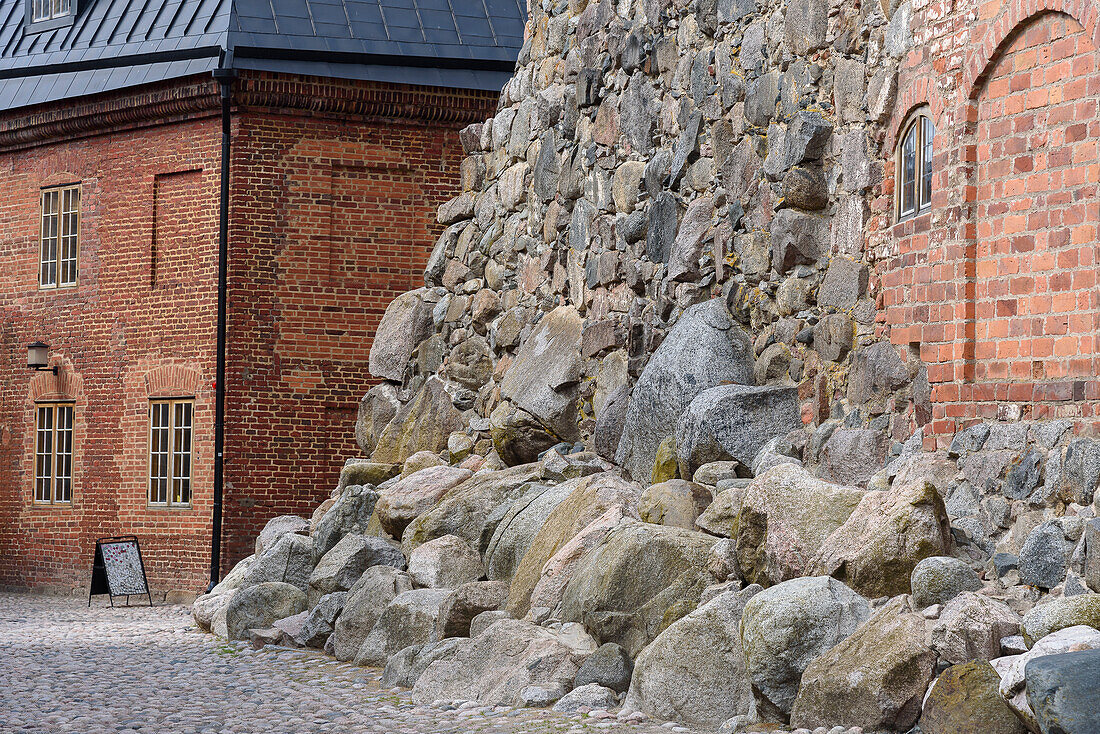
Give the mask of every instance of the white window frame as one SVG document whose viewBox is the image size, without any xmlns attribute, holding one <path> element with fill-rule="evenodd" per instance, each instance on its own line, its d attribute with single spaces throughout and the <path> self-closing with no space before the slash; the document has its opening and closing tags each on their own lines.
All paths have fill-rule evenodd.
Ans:
<svg viewBox="0 0 1100 734">
<path fill-rule="evenodd" d="M 934 158 L 935 127 L 925 109 L 921 110 L 903 127 L 896 146 L 895 175 L 895 214 L 897 223 L 920 215 L 930 210 L 934 191 L 932 185 L 935 171 L 932 166 Z M 906 164 L 910 157 L 907 149 L 911 138 L 913 143 L 912 162 L 912 203 L 906 201 L 906 190 L 910 180 L 907 175 Z"/>
<path fill-rule="evenodd" d="M 72 288 L 78 286 L 80 223 L 80 184 L 46 188 L 41 190 L 40 199 L 39 261 L 38 276 L 40 289 Z"/>
<path fill-rule="evenodd" d="M 148 485 L 147 497 L 149 506 L 188 509 L 192 506 L 192 491 L 194 468 L 194 398 L 154 398 L 149 403 L 148 464 Z"/>
<path fill-rule="evenodd" d="M 31 5 L 31 23 L 37 23 L 66 17 L 72 14 L 73 0 L 28 0 Z"/>
<path fill-rule="evenodd" d="M 75 405 L 71 402 L 44 402 L 35 404 L 34 478 L 33 489 L 33 502 L 38 505 L 71 505 L 73 492 L 74 439 Z"/>
</svg>

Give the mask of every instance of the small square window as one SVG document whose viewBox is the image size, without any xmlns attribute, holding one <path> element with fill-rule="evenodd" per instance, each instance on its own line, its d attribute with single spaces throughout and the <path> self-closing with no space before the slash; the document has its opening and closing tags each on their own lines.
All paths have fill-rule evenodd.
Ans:
<svg viewBox="0 0 1100 734">
<path fill-rule="evenodd" d="M 73 456 L 73 428 L 74 406 L 70 403 L 36 404 L 35 474 L 34 485 L 34 502 L 40 504 L 68 504 L 72 502 Z"/>
<path fill-rule="evenodd" d="M 47 189 L 41 191 L 40 252 L 39 284 L 41 288 L 71 287 L 77 285 L 79 230 L 80 186 L 67 186 Z"/>
<path fill-rule="evenodd" d="M 181 400 L 154 400 L 150 404 L 149 463 L 149 504 L 170 507 L 189 507 L 191 502 L 193 399 Z"/>
</svg>

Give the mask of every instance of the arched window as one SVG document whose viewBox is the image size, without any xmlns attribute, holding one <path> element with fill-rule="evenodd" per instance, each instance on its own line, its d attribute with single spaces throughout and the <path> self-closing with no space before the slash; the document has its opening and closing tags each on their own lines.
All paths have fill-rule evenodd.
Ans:
<svg viewBox="0 0 1100 734">
<path fill-rule="evenodd" d="M 897 217 L 899 221 L 916 215 L 930 208 L 932 194 L 934 125 L 926 115 L 917 115 L 904 130 L 898 148 L 895 179 L 896 183 Z"/>
</svg>

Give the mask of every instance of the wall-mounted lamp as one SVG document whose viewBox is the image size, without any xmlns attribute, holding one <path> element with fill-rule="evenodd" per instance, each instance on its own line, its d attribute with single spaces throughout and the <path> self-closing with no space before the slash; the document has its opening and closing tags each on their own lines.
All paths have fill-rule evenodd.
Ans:
<svg viewBox="0 0 1100 734">
<path fill-rule="evenodd" d="M 59 373 L 56 365 L 52 367 L 49 366 L 49 345 L 37 340 L 37 342 L 27 345 L 28 367 L 36 371 L 51 371 L 55 376 Z"/>
</svg>

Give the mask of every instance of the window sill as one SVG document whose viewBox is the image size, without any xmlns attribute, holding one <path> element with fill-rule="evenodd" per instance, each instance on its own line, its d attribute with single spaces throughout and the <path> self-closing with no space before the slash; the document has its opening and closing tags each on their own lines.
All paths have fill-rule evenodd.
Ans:
<svg viewBox="0 0 1100 734">
<path fill-rule="evenodd" d="M 146 509 L 151 510 L 160 510 L 174 512 L 188 512 L 194 510 L 194 507 L 189 505 L 176 505 L 154 504 L 150 503 L 146 505 Z"/>
<path fill-rule="evenodd" d="M 69 284 L 44 286 L 39 285 L 38 290 L 44 292 L 74 290 L 78 287 L 79 283 L 73 283 Z"/>
<path fill-rule="evenodd" d="M 73 502 L 52 502 L 54 503 L 34 500 L 31 504 L 32 509 L 41 509 L 46 510 L 50 509 L 67 510 L 73 508 Z"/>
<path fill-rule="evenodd" d="M 75 21 L 75 16 L 73 13 L 55 18 L 32 21 L 29 16 L 29 10 L 28 14 L 25 18 L 25 35 L 31 35 L 43 32 L 72 26 Z"/>
</svg>

